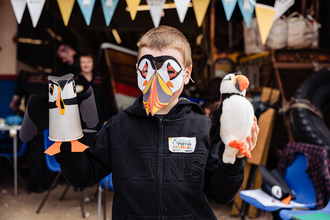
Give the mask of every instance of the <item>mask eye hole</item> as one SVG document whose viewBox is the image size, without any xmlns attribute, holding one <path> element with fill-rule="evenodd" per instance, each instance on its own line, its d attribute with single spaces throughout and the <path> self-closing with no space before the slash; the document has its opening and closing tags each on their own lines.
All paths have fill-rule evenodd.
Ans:
<svg viewBox="0 0 330 220">
<path fill-rule="evenodd" d="M 146 77 L 148 72 L 148 63 L 145 63 L 145 64 L 142 69 L 141 74 L 142 72 L 143 77 Z"/>
<path fill-rule="evenodd" d="M 51 85 L 49 89 L 49 93 L 52 95 L 53 95 L 54 89 L 53 85 Z"/>
<path fill-rule="evenodd" d="M 167 72 L 170 79 L 175 78 L 173 77 L 177 76 L 177 71 L 172 67 L 173 66 L 169 64 L 167 67 Z"/>
</svg>

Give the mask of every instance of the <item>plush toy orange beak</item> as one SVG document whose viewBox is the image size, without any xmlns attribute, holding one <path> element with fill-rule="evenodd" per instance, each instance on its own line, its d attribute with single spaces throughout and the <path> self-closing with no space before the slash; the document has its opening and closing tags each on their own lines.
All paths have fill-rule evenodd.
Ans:
<svg viewBox="0 0 330 220">
<path fill-rule="evenodd" d="M 234 84 L 232 85 L 236 86 L 234 87 L 240 91 L 242 91 L 246 89 L 246 87 L 247 89 L 249 85 L 249 81 L 247 77 L 243 75 L 237 75 L 234 80 Z"/>
</svg>

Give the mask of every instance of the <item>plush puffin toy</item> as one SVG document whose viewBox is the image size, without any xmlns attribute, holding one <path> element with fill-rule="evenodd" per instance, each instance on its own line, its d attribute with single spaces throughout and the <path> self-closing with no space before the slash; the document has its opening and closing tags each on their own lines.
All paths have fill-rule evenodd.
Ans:
<svg viewBox="0 0 330 220">
<path fill-rule="evenodd" d="M 209 140 L 210 144 L 215 144 L 222 140 L 224 146 L 224 150 L 222 158 L 223 162 L 234 164 L 236 157 L 238 151 L 251 159 L 251 154 L 248 149 L 247 137 L 251 135 L 251 130 L 254 120 L 254 112 L 252 104 L 245 98 L 246 90 L 249 84 L 248 78 L 243 75 L 235 73 L 230 73 L 225 76 L 222 81 L 220 87 L 220 92 L 221 96 L 219 105 L 212 114 L 211 121 L 211 125 L 209 133 Z"/>
</svg>

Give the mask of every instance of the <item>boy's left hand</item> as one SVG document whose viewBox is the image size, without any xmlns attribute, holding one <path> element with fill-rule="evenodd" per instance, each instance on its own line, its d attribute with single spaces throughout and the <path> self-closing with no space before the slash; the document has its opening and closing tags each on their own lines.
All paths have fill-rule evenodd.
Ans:
<svg viewBox="0 0 330 220">
<path fill-rule="evenodd" d="M 249 145 L 249 148 L 248 148 L 250 152 L 253 150 L 256 145 L 257 139 L 257 137 L 259 133 L 259 128 L 258 126 L 256 117 L 254 115 L 254 121 L 253 125 L 251 129 L 251 136 L 249 136 L 247 137 L 247 141 Z M 240 153 L 239 151 L 236 156 L 238 158 L 242 158 L 246 155 Z"/>
</svg>

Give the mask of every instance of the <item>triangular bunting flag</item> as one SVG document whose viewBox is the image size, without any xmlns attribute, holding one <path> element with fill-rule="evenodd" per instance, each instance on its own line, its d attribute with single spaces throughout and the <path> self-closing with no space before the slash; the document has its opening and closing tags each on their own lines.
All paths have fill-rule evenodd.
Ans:
<svg viewBox="0 0 330 220">
<path fill-rule="evenodd" d="M 110 23 L 113 16 L 115 10 L 117 6 L 119 0 L 101 0 L 101 3 L 105 19 L 107 27 Z"/>
<path fill-rule="evenodd" d="M 70 18 L 75 1 L 76 0 L 57 0 L 58 5 L 60 10 L 61 15 L 65 26 L 67 26 Z"/>
<path fill-rule="evenodd" d="M 165 2 L 165 0 L 147 0 L 147 2 L 149 6 L 149 10 L 155 27 L 158 27 L 160 22 L 161 17 L 163 12 L 163 6 Z"/>
<path fill-rule="evenodd" d="M 256 1 L 257 0 L 238 0 L 238 4 L 244 20 L 248 29 L 250 26 L 251 21 L 254 11 L 254 5 Z"/>
<path fill-rule="evenodd" d="M 228 21 L 230 20 L 233 12 L 235 8 L 237 1 L 238 0 L 222 0 L 223 5 L 227 20 Z"/>
<path fill-rule="evenodd" d="M 270 6 L 257 3 L 255 4 L 256 16 L 258 23 L 259 30 L 261 38 L 263 44 L 265 44 L 269 33 L 273 24 L 274 18 L 277 12 L 275 8 Z"/>
<path fill-rule="evenodd" d="M 22 17 L 23 16 L 26 5 L 26 0 L 11 0 L 11 5 L 12 3 L 13 10 L 15 14 L 16 20 L 17 18 L 17 23 L 20 24 Z"/>
<path fill-rule="evenodd" d="M 79 6 L 84 17 L 86 23 L 89 27 L 91 19 L 95 2 L 95 0 L 77 0 Z"/>
<path fill-rule="evenodd" d="M 132 20 L 135 20 L 136 15 L 137 11 L 137 8 L 140 4 L 141 0 L 126 0 L 127 5 L 129 8 L 130 15 Z"/>
<path fill-rule="evenodd" d="M 275 3 L 274 7 L 276 8 L 277 12 L 274 18 L 274 21 L 281 17 L 294 3 L 296 1 L 292 0 L 285 0 L 287 1 L 280 0 L 276 0 Z"/>
<path fill-rule="evenodd" d="M 192 0 L 193 4 L 193 7 L 198 26 L 199 27 L 201 26 L 205 16 L 206 11 L 207 11 L 210 0 Z"/>
<path fill-rule="evenodd" d="M 176 7 L 177 12 L 181 23 L 183 23 L 185 17 L 189 6 L 190 0 L 174 0 Z"/>
<path fill-rule="evenodd" d="M 34 27 L 36 27 L 37 24 L 41 14 L 45 1 L 46 0 L 36 0 L 32 1 L 28 0 L 27 3 L 28 8 L 31 18 L 33 26 Z"/>
</svg>

